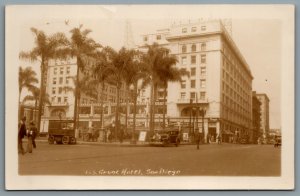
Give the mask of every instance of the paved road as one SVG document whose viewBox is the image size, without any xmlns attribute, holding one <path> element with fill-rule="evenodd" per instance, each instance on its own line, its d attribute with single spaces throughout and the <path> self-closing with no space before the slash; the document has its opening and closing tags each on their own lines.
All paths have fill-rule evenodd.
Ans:
<svg viewBox="0 0 300 196">
<path fill-rule="evenodd" d="M 205 145 L 200 145 L 200 150 L 196 150 L 195 146 L 189 145 L 182 145 L 178 147 L 137 147 L 86 145 L 49 145 L 46 143 L 38 143 L 38 148 L 31 154 L 19 155 L 19 171 L 21 175 L 175 175 L 188 176 L 192 175 L 207 176 L 279 176 L 281 171 L 280 166 L 281 154 L 281 150 L 270 145 L 248 145 L 226 144 L 219 145 L 215 144 Z"/>
</svg>

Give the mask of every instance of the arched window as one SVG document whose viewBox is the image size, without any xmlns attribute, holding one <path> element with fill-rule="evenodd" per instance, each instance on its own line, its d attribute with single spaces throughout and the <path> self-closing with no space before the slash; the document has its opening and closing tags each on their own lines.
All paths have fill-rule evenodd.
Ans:
<svg viewBox="0 0 300 196">
<path fill-rule="evenodd" d="M 186 53 L 187 52 L 187 48 L 186 45 L 183 45 L 182 48 L 182 53 Z"/>
<path fill-rule="evenodd" d="M 206 49 L 206 43 L 202 43 L 201 46 L 201 51 L 205 51 Z"/>
<path fill-rule="evenodd" d="M 194 52 L 196 51 L 196 45 L 194 43 L 191 47 L 191 51 Z"/>
</svg>

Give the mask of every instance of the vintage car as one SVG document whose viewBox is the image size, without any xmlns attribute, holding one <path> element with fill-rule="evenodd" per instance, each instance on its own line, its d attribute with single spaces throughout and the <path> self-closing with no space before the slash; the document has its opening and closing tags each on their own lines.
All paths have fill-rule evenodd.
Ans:
<svg viewBox="0 0 300 196">
<path fill-rule="evenodd" d="M 281 140 L 281 136 L 276 136 L 275 138 L 274 147 L 278 147 L 281 146 L 281 142 L 282 142 Z"/>
<path fill-rule="evenodd" d="M 180 137 L 179 130 L 170 130 L 164 129 L 166 130 L 156 130 L 154 134 L 150 139 L 150 145 L 157 145 L 166 146 L 170 144 L 174 144 L 177 147 L 180 143 Z"/>
</svg>

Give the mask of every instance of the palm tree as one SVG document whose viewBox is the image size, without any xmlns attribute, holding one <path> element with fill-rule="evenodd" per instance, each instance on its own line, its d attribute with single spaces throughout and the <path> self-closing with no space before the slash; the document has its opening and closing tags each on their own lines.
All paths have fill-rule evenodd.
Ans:
<svg viewBox="0 0 300 196">
<path fill-rule="evenodd" d="M 81 79 L 80 72 L 83 72 L 87 70 L 87 66 L 89 66 L 89 65 L 85 63 L 90 61 L 86 60 L 92 57 L 94 57 L 97 53 L 97 49 L 102 46 L 98 44 L 95 41 L 87 36 L 92 32 L 88 29 L 82 30 L 83 25 L 80 25 L 80 26 L 71 30 L 71 39 L 70 43 L 69 52 L 68 53 L 71 58 L 75 57 L 77 62 L 77 73 L 75 82 L 76 81 L 80 81 Z M 75 91 L 74 114 L 74 123 L 76 129 L 77 127 L 77 123 L 78 103 L 80 99 L 80 92 L 82 88 L 79 88 L 79 82 L 76 82 L 75 85 L 77 90 Z"/>
<path fill-rule="evenodd" d="M 23 102 L 30 101 L 34 101 L 35 103 L 35 105 L 34 110 L 37 111 L 37 108 L 40 95 L 40 89 L 38 87 L 34 86 L 34 87 L 30 89 L 30 91 L 32 94 L 33 95 L 28 95 L 24 97 Z M 47 103 L 45 104 L 51 105 L 50 98 L 49 100 L 49 95 L 46 93 L 42 99 L 43 99 L 43 103 Z M 34 116 L 34 120 L 37 125 L 36 113 Z"/>
<path fill-rule="evenodd" d="M 189 72 L 182 68 L 183 69 L 178 69 L 178 68 L 173 66 L 176 64 L 177 60 L 175 56 L 166 56 L 164 60 L 163 67 L 163 68 L 160 72 L 160 88 L 161 86 L 164 90 L 163 105 L 163 128 L 165 128 L 165 122 L 166 108 L 166 104 L 167 98 L 166 100 L 167 92 L 168 82 L 181 82 L 184 75 L 189 76 Z"/>
<path fill-rule="evenodd" d="M 77 96 L 77 101 L 75 106 L 74 104 L 74 109 L 75 107 L 77 111 L 76 116 L 73 117 L 77 120 L 74 123 L 74 127 L 78 128 L 79 115 L 80 101 L 83 94 L 85 94 L 89 96 L 89 97 L 96 98 L 96 92 L 97 90 L 93 84 L 90 79 L 90 76 L 86 75 L 84 75 L 82 79 L 79 80 L 78 81 L 76 76 L 74 77 L 72 77 L 75 88 L 74 88 L 70 86 L 66 86 L 62 89 L 65 91 L 72 91 L 75 97 Z"/>
<path fill-rule="evenodd" d="M 30 90 L 34 88 L 34 84 L 38 83 L 38 79 L 36 77 L 36 73 L 31 67 L 27 67 L 24 69 L 21 67 L 19 67 L 19 101 L 19 106 L 18 117 L 20 120 L 20 101 L 21 93 L 23 88 L 28 88 L 26 89 Z"/>
<path fill-rule="evenodd" d="M 158 87 L 158 86 L 161 82 L 161 74 L 160 72 L 164 71 L 164 67 L 163 65 L 167 64 L 167 62 L 172 60 L 173 57 L 169 57 L 169 50 L 163 47 L 156 43 L 151 44 L 153 45 L 146 45 L 147 49 L 147 53 L 143 56 L 143 62 L 144 62 L 146 67 L 147 67 L 145 71 L 148 75 L 147 76 L 144 80 L 144 87 L 146 84 L 150 84 L 151 89 L 150 100 L 150 132 L 153 132 L 154 128 L 155 106 L 156 94 Z M 175 62 L 176 64 L 176 60 L 175 58 Z"/>
<path fill-rule="evenodd" d="M 100 107 L 100 122 L 101 130 L 103 127 L 103 114 L 104 94 L 105 82 L 111 82 L 109 83 L 113 82 L 109 80 L 110 78 L 110 74 L 109 76 L 110 71 L 111 71 L 109 66 L 110 66 L 108 58 L 108 56 L 105 50 L 102 51 L 97 53 L 96 57 L 93 60 L 95 61 L 91 63 L 93 67 L 92 68 L 93 72 L 92 73 L 93 79 L 94 77 L 93 82 L 97 87 L 97 101 L 100 102 L 101 106 Z M 99 91 L 100 89 L 100 93 Z"/>
<path fill-rule="evenodd" d="M 145 74 L 144 70 L 145 70 L 144 64 L 141 61 L 141 59 L 142 53 L 141 53 L 137 51 L 133 51 L 133 59 L 132 63 L 128 64 L 128 65 L 126 68 L 124 76 L 125 80 L 126 83 L 128 87 L 133 86 L 133 92 L 132 96 L 133 104 L 133 123 L 132 138 L 132 142 L 135 143 L 136 143 L 135 139 L 136 117 L 137 102 L 138 90 L 138 81 L 146 77 Z M 129 99 L 130 98 L 126 99 L 129 100 Z"/>
<path fill-rule="evenodd" d="M 115 118 L 116 130 L 118 134 L 119 131 L 119 126 L 120 126 L 119 122 L 120 98 L 120 91 L 122 86 L 125 82 L 126 68 L 132 63 L 133 59 L 133 50 L 128 50 L 124 47 L 117 51 L 109 47 L 108 47 L 104 50 L 108 52 L 107 53 L 109 60 L 110 64 L 108 68 L 108 75 L 110 75 L 110 80 L 114 81 L 115 84 L 117 89 L 117 94 L 116 101 L 117 99 Z M 120 137 L 121 142 L 122 141 L 122 137 Z"/>
<path fill-rule="evenodd" d="M 65 53 L 66 55 L 64 46 L 68 43 L 67 39 L 63 33 L 56 33 L 52 35 L 48 36 L 42 31 L 39 30 L 35 28 L 30 28 L 33 33 L 35 37 L 35 47 L 30 51 L 26 52 L 22 51 L 19 56 L 20 58 L 32 61 L 32 62 L 37 61 L 41 62 L 40 63 L 40 69 L 41 73 L 40 82 L 40 87 L 41 91 L 39 99 L 39 103 L 38 127 L 38 131 L 40 128 L 40 124 L 43 106 L 43 100 L 42 98 L 45 93 L 46 88 L 45 87 L 47 80 L 48 61 L 51 59 L 58 58 L 62 58 L 62 59 L 66 58 Z"/>
</svg>

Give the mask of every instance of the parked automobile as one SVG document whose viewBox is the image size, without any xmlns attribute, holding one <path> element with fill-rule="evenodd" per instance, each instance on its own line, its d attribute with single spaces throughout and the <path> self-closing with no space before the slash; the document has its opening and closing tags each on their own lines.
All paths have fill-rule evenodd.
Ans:
<svg viewBox="0 0 300 196">
<path fill-rule="evenodd" d="M 163 130 L 156 130 L 154 134 L 150 140 L 150 145 L 157 145 L 166 146 L 172 144 L 174 144 L 176 147 L 179 146 L 180 142 L 180 137 L 179 130 L 171 129 L 165 129 Z"/>
</svg>

